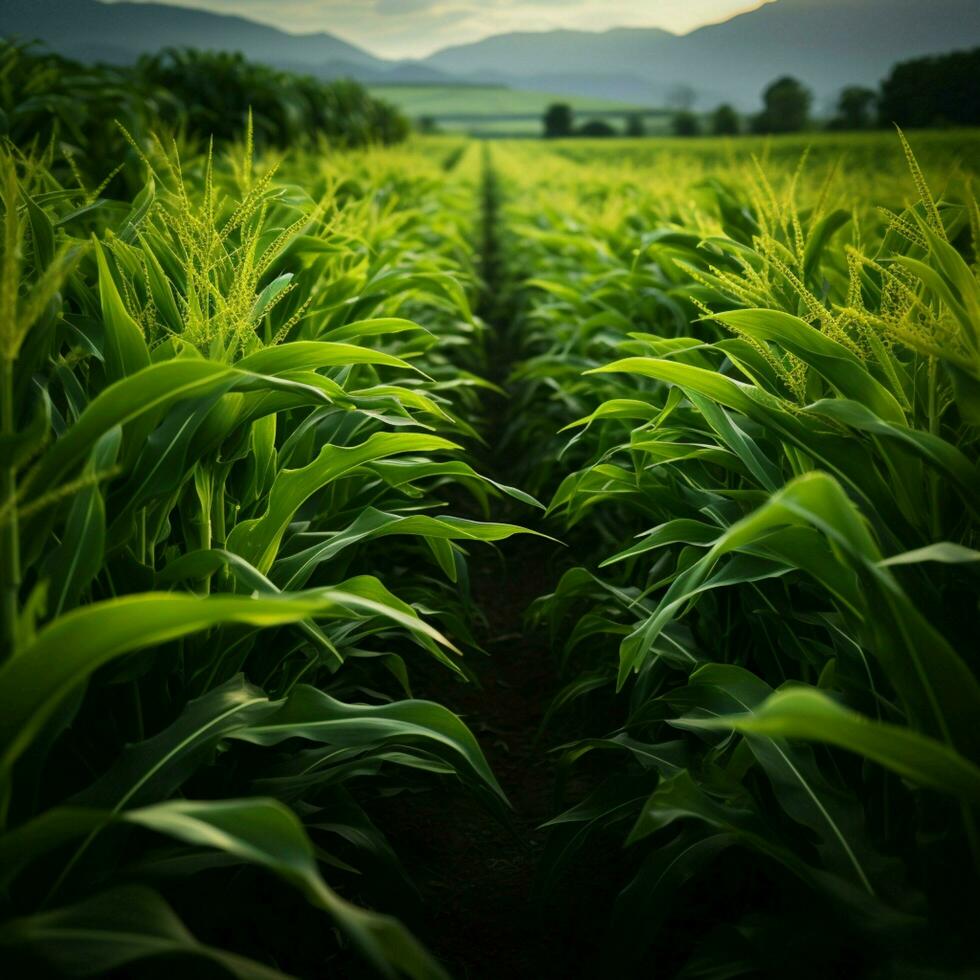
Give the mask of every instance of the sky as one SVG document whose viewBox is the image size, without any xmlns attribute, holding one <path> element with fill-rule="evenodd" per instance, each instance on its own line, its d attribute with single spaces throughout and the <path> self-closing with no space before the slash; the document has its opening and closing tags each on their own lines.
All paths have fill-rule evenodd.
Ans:
<svg viewBox="0 0 980 980">
<path fill-rule="evenodd" d="M 558 28 L 600 30 L 620 26 L 650 26 L 683 34 L 704 24 L 724 20 L 737 13 L 760 6 L 766 0 L 160 0 L 166 3 L 241 15 L 296 33 L 326 30 L 384 57 L 421 58 L 443 47 L 478 40 L 486 36 L 513 31 L 549 30 Z"/>
</svg>

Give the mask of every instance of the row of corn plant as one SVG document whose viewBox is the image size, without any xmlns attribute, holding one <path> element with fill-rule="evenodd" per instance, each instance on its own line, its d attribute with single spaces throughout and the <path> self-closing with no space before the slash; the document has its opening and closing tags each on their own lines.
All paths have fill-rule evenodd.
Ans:
<svg viewBox="0 0 980 980">
<path fill-rule="evenodd" d="M 520 325 L 526 357 L 513 376 L 527 429 L 510 434 L 528 455 L 529 485 L 553 492 L 551 509 L 587 561 L 567 572 L 534 612 L 550 625 L 567 684 L 551 709 L 578 721 L 583 738 L 561 750 L 562 766 L 591 774 L 592 790 L 571 798 L 553 822 L 545 884 L 558 882 L 564 867 L 607 840 L 622 847 L 620 888 L 602 928 L 604 969 L 678 977 L 797 976 L 972 976 L 979 962 L 975 934 L 980 864 L 980 687 L 975 630 L 980 561 L 980 212 L 967 180 L 976 138 L 951 136 L 929 144 L 929 179 L 901 137 L 877 137 L 875 166 L 840 140 L 809 164 L 784 164 L 776 153 L 746 163 L 713 144 L 705 151 L 500 147 L 494 161 L 507 192 L 512 261 L 525 277 Z"/>
<path fill-rule="evenodd" d="M 1 149 L 0 366 L 2 473 L 0 488 L 0 869 L 0 960 L 19 976 L 167 975 L 178 964 L 203 976 L 359 975 L 356 958 L 386 976 L 442 977 L 443 970 L 392 914 L 412 906 L 413 887 L 371 816 L 372 801 L 399 795 L 405 806 L 436 779 L 457 780 L 497 811 L 507 803 L 470 730 L 445 707 L 412 698 L 412 673 L 421 658 L 463 675 L 458 646 L 472 643 L 465 559 L 470 548 L 508 537 L 519 528 L 449 513 L 465 497 L 476 515 L 495 497 L 532 498 L 483 478 L 468 461 L 483 327 L 471 310 L 477 284 L 467 241 L 473 208 L 463 205 L 472 170 L 458 147 L 414 153 L 372 151 L 255 160 L 250 129 L 242 146 L 181 160 L 175 143 L 134 144 L 145 184 L 132 202 L 98 195 L 55 176 L 56 150 Z"/>
</svg>

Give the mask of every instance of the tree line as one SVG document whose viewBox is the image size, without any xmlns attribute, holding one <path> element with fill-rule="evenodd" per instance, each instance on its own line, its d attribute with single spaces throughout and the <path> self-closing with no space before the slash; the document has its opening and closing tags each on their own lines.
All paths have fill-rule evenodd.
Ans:
<svg viewBox="0 0 980 980">
<path fill-rule="evenodd" d="M 22 146 L 36 140 L 42 147 L 53 142 L 73 157 L 77 165 L 102 175 L 130 151 L 116 121 L 140 142 L 159 126 L 193 140 L 233 140 L 241 138 L 250 111 L 254 122 L 254 139 L 258 146 L 282 148 L 324 139 L 340 145 L 392 144 L 408 137 L 410 124 L 395 107 L 370 96 L 364 86 L 349 80 L 326 82 L 248 61 L 242 54 L 172 49 L 141 57 L 130 66 L 84 65 L 32 45 L 10 43 L 0 38 L 0 135 Z"/>
<path fill-rule="evenodd" d="M 821 125 L 830 130 L 859 131 L 898 124 L 904 128 L 920 128 L 980 125 L 980 47 L 970 50 L 913 59 L 895 65 L 877 90 L 857 85 L 843 87 L 837 99 L 835 114 Z M 812 116 L 813 94 L 800 80 L 787 75 L 773 81 L 763 92 L 760 112 L 743 118 L 730 104 L 722 104 L 706 115 L 693 112 L 693 91 L 681 92 L 670 124 L 674 136 L 720 135 L 736 135 L 743 132 L 763 134 L 800 132 L 818 126 Z M 543 119 L 545 137 L 619 135 L 608 122 L 593 120 L 576 129 L 572 109 L 563 103 L 550 106 Z M 623 136 L 641 136 L 646 134 L 642 115 L 628 115 Z"/>
</svg>

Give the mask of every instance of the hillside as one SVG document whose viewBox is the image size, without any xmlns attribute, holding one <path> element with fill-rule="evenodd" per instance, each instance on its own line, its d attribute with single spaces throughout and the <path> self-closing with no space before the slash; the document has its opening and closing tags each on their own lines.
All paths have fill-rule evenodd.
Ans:
<svg viewBox="0 0 980 980">
<path fill-rule="evenodd" d="M 699 107 L 707 108 L 725 99 L 744 109 L 754 108 L 766 83 L 787 72 L 799 77 L 818 94 L 818 108 L 847 84 L 875 85 L 898 60 L 980 44 L 980 3 L 972 0 L 774 0 L 760 8 L 682 36 L 651 28 L 619 28 L 599 33 L 567 30 L 497 35 L 475 43 L 445 49 L 421 61 L 388 61 L 329 33 L 292 34 L 247 19 L 161 4 L 102 3 L 97 0 L 4 0 L 0 6 L 0 35 L 42 40 L 59 52 L 80 59 L 125 63 L 143 53 L 169 46 L 233 50 L 278 67 L 329 77 L 350 76 L 371 85 L 476 83 L 649 106 L 664 105 L 677 85 L 691 86 L 697 93 Z"/>
<path fill-rule="evenodd" d="M 706 106 L 722 96 L 744 107 L 756 106 L 761 89 L 774 78 L 788 72 L 800 78 L 823 100 L 848 83 L 876 84 L 895 62 L 916 56 L 980 44 L 980 5 L 974 0 L 935 0 L 927 5 L 917 0 L 778 0 L 758 9 L 680 37 L 660 30 L 620 28 L 600 33 L 569 31 L 499 35 L 477 43 L 446 49 L 431 56 L 426 63 L 447 72 L 505 72 L 525 86 L 557 88 L 556 79 L 563 78 L 560 89 L 615 98 L 637 97 L 636 78 L 646 84 L 651 98 L 680 83 L 693 86 Z M 612 66 L 618 74 L 634 77 L 632 87 L 609 85 Z"/>
<path fill-rule="evenodd" d="M 101 60 L 125 64 L 139 55 L 170 47 L 191 47 L 242 52 L 248 58 L 284 68 L 315 72 L 333 62 L 380 71 L 389 64 L 354 45 L 326 33 L 293 35 L 239 16 L 220 15 L 204 11 L 158 4 L 127 3 L 107 4 L 91 0 L 2 0 L 0 7 L 0 35 L 42 40 L 57 52 L 82 60 Z"/>
</svg>

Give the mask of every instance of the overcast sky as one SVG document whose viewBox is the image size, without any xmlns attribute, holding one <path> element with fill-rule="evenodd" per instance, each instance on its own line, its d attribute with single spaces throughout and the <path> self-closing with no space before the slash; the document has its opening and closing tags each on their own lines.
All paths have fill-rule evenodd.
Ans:
<svg viewBox="0 0 980 980">
<path fill-rule="evenodd" d="M 563 28 L 599 30 L 617 26 L 657 26 L 682 34 L 701 25 L 725 19 L 738 12 L 760 6 L 764 0 L 574 0 L 163 0 L 163 2 L 246 16 L 292 32 L 329 31 L 385 57 L 421 57 L 446 46 L 509 31 Z"/>
</svg>

